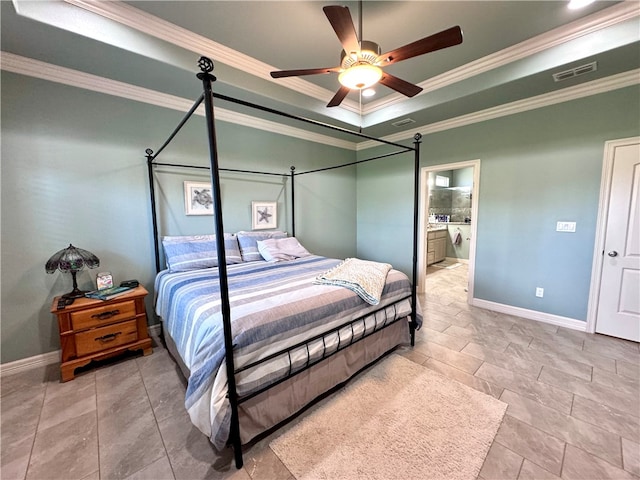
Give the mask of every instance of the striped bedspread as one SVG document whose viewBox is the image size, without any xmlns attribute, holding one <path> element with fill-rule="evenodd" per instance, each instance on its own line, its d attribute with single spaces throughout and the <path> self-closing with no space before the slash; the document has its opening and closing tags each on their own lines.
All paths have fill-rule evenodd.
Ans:
<svg viewBox="0 0 640 480">
<path fill-rule="evenodd" d="M 351 290 L 338 286 L 316 285 L 313 280 L 320 274 L 338 265 L 341 261 L 318 256 L 311 256 L 285 262 L 251 262 L 227 266 L 236 370 L 357 318 L 366 317 L 353 327 L 342 329 L 329 338 L 317 340 L 288 354 L 276 355 L 269 363 L 245 369 L 236 376 L 238 393 L 243 396 L 287 375 L 288 371 L 303 368 L 307 362 L 321 358 L 324 351 L 336 350 L 341 344 L 410 314 L 410 283 L 406 275 L 393 269 L 389 272 L 380 303 L 375 306 L 369 305 Z M 226 397 L 227 379 L 224 364 L 224 341 L 217 268 L 171 273 L 163 271 L 155 278 L 156 312 L 164 322 L 165 333 L 172 337 L 185 364 L 191 372 L 186 393 L 185 404 L 193 423 L 208 436 L 217 449 L 223 448 L 228 438 L 230 410 Z"/>
</svg>

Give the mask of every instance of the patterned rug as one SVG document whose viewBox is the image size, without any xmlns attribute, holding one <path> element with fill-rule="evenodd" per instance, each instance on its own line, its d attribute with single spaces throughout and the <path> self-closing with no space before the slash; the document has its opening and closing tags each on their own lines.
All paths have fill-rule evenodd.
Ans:
<svg viewBox="0 0 640 480">
<path fill-rule="evenodd" d="M 270 443 L 271 448 L 297 480 L 338 479 L 449 479 L 476 479 L 507 408 L 506 404 L 396 354 L 391 354 L 366 372 L 357 377 L 344 388 L 321 403 L 313 412 Z"/>
</svg>

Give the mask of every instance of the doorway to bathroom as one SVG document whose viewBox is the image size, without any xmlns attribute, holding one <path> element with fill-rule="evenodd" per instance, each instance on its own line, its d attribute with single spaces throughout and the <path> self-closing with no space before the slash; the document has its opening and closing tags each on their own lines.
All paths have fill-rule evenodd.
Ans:
<svg viewBox="0 0 640 480">
<path fill-rule="evenodd" d="M 480 160 L 473 160 L 421 168 L 418 268 L 418 280 L 419 292 L 428 293 L 427 286 L 431 284 L 427 275 L 437 276 L 444 279 L 444 283 L 439 280 L 438 285 L 452 293 L 457 292 L 466 297 L 466 302 L 470 303 L 473 298 L 473 286 L 475 262 L 479 180 L 480 176 Z"/>
</svg>

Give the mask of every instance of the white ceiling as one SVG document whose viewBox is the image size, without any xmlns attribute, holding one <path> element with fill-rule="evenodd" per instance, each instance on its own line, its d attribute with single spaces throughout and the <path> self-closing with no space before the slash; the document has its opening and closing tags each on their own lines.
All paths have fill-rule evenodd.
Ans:
<svg viewBox="0 0 640 480">
<path fill-rule="evenodd" d="M 103 88 L 112 94 L 135 95 L 175 102 L 174 109 L 184 108 L 199 95 L 200 83 L 194 76 L 200 54 L 208 56 L 216 63 L 214 91 L 296 114 L 353 129 L 362 128 L 367 135 L 399 137 L 441 125 L 451 125 L 477 117 L 496 115 L 540 101 L 556 101 L 638 82 L 640 58 L 640 10 L 638 1 L 614 2 L 600 1 L 582 10 L 568 10 L 566 1 L 368 1 L 362 3 L 363 38 L 378 42 L 385 52 L 458 24 L 463 29 L 463 44 L 390 65 L 384 70 L 425 89 L 411 100 L 381 85 L 371 100 L 360 99 L 355 91 L 338 107 L 326 108 L 339 85 L 335 74 L 273 80 L 268 74 L 272 70 L 338 66 L 341 46 L 321 8 L 337 2 L 291 1 L 107 2 L 87 0 L 27 1 L 2 2 L 2 68 L 93 89 Z M 553 81 L 552 73 L 596 61 L 598 71 L 557 83 Z M 229 112 L 293 123 L 226 102 L 215 104 Z M 359 2 L 340 2 L 350 8 L 357 30 L 359 21 Z M 415 123 L 399 128 L 391 123 L 410 117 Z M 339 132 L 322 132 L 343 139 Z M 298 123 L 297 128 L 315 130 Z"/>
</svg>

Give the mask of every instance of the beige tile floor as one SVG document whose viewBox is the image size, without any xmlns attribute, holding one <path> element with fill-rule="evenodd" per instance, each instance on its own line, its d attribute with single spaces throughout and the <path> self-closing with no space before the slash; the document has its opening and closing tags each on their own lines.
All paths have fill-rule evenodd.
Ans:
<svg viewBox="0 0 640 480">
<path fill-rule="evenodd" d="M 465 265 L 454 269 L 429 268 L 428 294 L 420 297 L 426 321 L 414 348 L 402 347 L 400 352 L 410 359 L 508 403 L 507 412 L 480 474 L 480 479 L 636 479 L 640 478 L 640 352 L 638 344 L 561 328 L 467 306 L 465 292 L 467 269 Z M 1 479 L 24 479 L 226 479 L 241 480 L 286 479 L 293 478 L 268 447 L 269 436 L 246 449 L 244 469 L 234 470 L 229 449 L 217 455 L 205 437 L 191 424 L 183 407 L 184 384 L 167 352 L 158 344 L 150 357 L 137 356 L 85 371 L 72 382 L 61 384 L 55 365 L 1 378 Z"/>
</svg>

